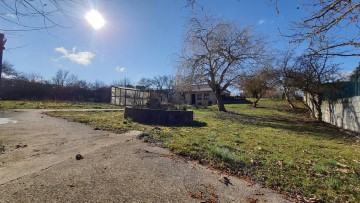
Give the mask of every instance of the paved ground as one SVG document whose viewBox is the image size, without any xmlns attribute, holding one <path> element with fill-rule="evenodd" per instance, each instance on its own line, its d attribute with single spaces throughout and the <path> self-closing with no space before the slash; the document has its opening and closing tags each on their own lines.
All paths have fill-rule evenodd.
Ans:
<svg viewBox="0 0 360 203">
<path fill-rule="evenodd" d="M 125 134 L 116 134 L 104 131 L 93 130 L 90 126 L 69 122 L 63 119 L 54 118 L 41 114 L 41 110 L 22 110 L 20 111 L 0 111 L 0 118 L 7 118 L 11 121 L 0 125 L 0 202 L 289 202 L 276 192 L 254 185 L 250 185 L 244 181 L 234 177 L 229 177 L 208 169 L 193 162 L 187 161 L 172 154 L 168 151 L 158 147 L 150 146 L 137 139 L 136 135 L 140 133 L 135 131 Z M 74 158 L 77 153 L 81 153 L 85 158 L 79 161 Z M 225 181 L 228 177 L 230 182 Z"/>
</svg>

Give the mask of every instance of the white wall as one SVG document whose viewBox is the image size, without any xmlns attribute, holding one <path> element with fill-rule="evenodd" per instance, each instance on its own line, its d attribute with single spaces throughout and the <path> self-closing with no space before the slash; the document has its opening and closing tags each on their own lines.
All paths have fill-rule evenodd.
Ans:
<svg viewBox="0 0 360 203">
<path fill-rule="evenodd" d="M 322 105 L 323 121 L 329 123 L 330 123 L 339 127 L 350 130 L 360 132 L 360 96 L 350 98 L 342 99 L 335 101 L 324 101 Z"/>
</svg>

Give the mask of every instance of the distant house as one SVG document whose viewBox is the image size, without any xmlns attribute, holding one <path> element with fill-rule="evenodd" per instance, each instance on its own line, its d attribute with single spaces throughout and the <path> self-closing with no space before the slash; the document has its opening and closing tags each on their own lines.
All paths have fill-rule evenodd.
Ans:
<svg viewBox="0 0 360 203">
<path fill-rule="evenodd" d="M 204 84 L 205 85 L 192 85 L 189 87 L 182 93 L 177 92 L 176 94 L 175 101 L 178 103 L 185 103 L 191 105 L 198 105 L 207 106 L 215 104 L 217 104 L 217 101 L 215 93 L 208 85 Z M 230 97 L 230 91 L 226 90 L 222 93 L 223 98 L 224 97 Z"/>
<path fill-rule="evenodd" d="M 183 88 L 164 90 L 144 90 L 144 88 L 139 87 L 135 88 L 121 87 L 112 86 L 111 89 L 112 96 L 111 99 L 111 103 L 117 105 L 126 106 L 130 106 L 135 104 L 139 104 L 144 105 L 148 100 L 151 97 L 158 99 L 162 104 L 172 103 L 205 106 L 209 106 L 217 103 L 216 95 L 208 85 L 190 85 Z M 226 90 L 221 94 L 225 102 L 231 99 L 237 99 L 230 96 L 230 91 Z"/>
</svg>

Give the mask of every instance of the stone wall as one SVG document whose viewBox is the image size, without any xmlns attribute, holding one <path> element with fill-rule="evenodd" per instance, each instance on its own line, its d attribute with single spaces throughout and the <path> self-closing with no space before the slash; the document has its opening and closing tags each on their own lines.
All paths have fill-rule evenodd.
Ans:
<svg viewBox="0 0 360 203">
<path fill-rule="evenodd" d="M 339 127 L 350 130 L 360 132 L 360 96 L 356 96 L 356 97 L 347 98 L 334 101 L 324 101 L 322 105 L 323 121 L 329 123 L 330 123 Z"/>
</svg>

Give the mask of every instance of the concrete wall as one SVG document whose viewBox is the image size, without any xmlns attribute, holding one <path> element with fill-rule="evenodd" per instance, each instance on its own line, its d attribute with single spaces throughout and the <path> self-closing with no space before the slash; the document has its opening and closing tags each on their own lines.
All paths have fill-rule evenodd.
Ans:
<svg viewBox="0 0 360 203">
<path fill-rule="evenodd" d="M 330 123 L 339 127 L 350 130 L 360 132 L 360 96 L 350 98 L 342 99 L 335 101 L 324 101 L 322 105 L 323 121 L 329 123 Z"/>
</svg>

